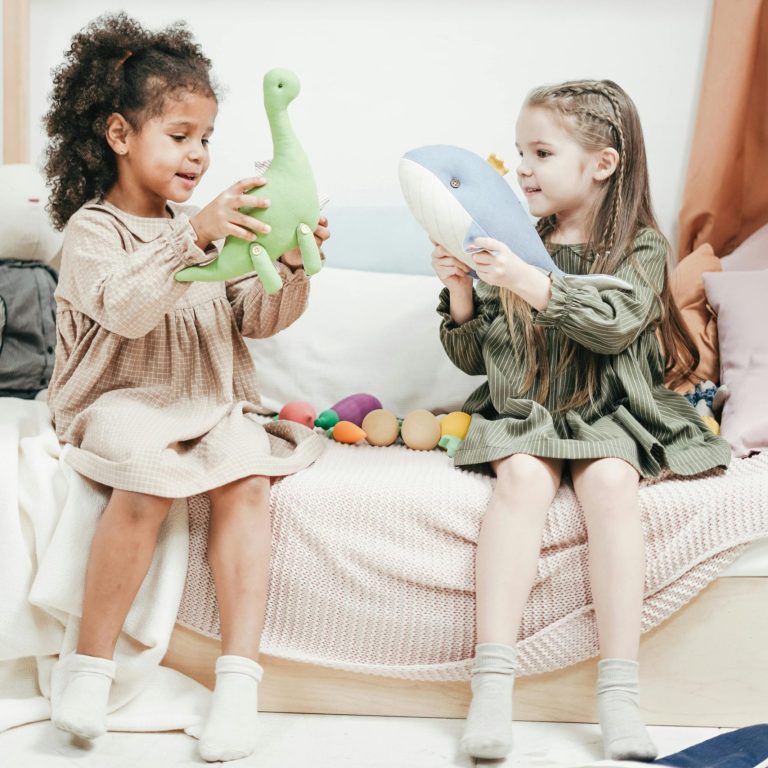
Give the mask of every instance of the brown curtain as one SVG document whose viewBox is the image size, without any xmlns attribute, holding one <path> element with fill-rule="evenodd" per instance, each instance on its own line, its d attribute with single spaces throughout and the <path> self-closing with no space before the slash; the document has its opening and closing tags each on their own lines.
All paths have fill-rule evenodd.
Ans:
<svg viewBox="0 0 768 768">
<path fill-rule="evenodd" d="M 725 256 L 750 235 L 768 221 L 768 0 L 713 0 L 712 21 L 696 126 L 679 220 L 679 257 L 684 257 L 702 243 L 710 243 L 718 256 Z"/>
</svg>

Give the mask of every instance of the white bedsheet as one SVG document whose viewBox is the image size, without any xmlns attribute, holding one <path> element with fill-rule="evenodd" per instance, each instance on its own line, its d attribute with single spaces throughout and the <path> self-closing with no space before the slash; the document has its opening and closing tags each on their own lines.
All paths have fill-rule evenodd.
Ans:
<svg viewBox="0 0 768 768">
<path fill-rule="evenodd" d="M 720 574 L 721 577 L 768 577 L 768 538 L 764 538 L 756 541 L 749 545 L 737 558 L 731 565 Z"/>
<path fill-rule="evenodd" d="M 88 553 L 93 531 L 107 499 L 104 488 L 86 481 L 60 460 L 60 451 L 45 403 L 0 397 L 0 659 L 0 730 L 48 718 L 67 673 L 67 663 L 76 645 Z M 110 694 L 108 724 L 110 730 L 161 730 L 194 729 L 206 709 L 210 694 L 204 686 L 159 664 L 166 652 L 185 581 L 189 542 L 186 501 L 175 502 L 162 529 L 153 563 L 128 616 L 116 650 L 117 675 Z"/>
<path fill-rule="evenodd" d="M 46 403 L 0 397 L 0 730 L 49 717 L 67 670 L 67 659 L 74 649 L 78 630 L 87 558 L 93 531 L 107 498 L 104 488 L 83 479 L 68 467 L 52 429 Z M 202 686 L 172 670 L 159 666 L 176 620 L 187 573 L 189 540 L 187 503 L 182 500 L 175 502 L 162 530 L 152 567 L 131 609 L 117 647 L 118 674 L 110 696 L 108 726 L 112 730 L 161 730 L 184 729 L 193 734 L 208 704 L 209 692 Z M 768 538 L 752 546 L 726 573 L 734 575 L 768 575 Z"/>
</svg>

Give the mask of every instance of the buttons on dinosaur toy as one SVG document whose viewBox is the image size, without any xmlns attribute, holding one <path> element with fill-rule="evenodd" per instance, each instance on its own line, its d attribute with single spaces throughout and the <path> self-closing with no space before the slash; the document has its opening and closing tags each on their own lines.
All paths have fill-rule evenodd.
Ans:
<svg viewBox="0 0 768 768">
<path fill-rule="evenodd" d="M 250 252 L 251 256 L 259 256 L 263 252 L 263 248 L 257 243 L 253 243 L 250 247 Z"/>
<path fill-rule="evenodd" d="M 455 177 L 451 179 L 450 184 L 451 188 L 456 188 L 460 187 L 461 183 L 459 179 Z"/>
<path fill-rule="evenodd" d="M 310 233 L 310 228 L 307 224 L 303 223 L 299 227 L 301 234 L 306 235 Z"/>
</svg>

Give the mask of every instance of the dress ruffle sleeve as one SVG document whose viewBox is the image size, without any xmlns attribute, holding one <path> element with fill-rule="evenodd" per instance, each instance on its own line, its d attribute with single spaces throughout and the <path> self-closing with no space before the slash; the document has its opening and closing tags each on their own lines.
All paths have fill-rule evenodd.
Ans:
<svg viewBox="0 0 768 768">
<path fill-rule="evenodd" d="M 565 335 L 595 353 L 609 355 L 619 354 L 633 344 L 645 328 L 658 320 L 660 311 L 657 296 L 662 291 L 666 259 L 666 245 L 659 234 L 648 230 L 635 241 L 635 246 L 616 271 L 616 276 L 630 283 L 634 290 L 608 289 L 600 290 L 586 283 L 575 284 L 564 280 L 562 276 L 552 273 L 551 297 L 546 309 L 535 314 L 535 324 L 560 330 Z"/>
<path fill-rule="evenodd" d="M 473 300 L 474 312 L 473 317 L 459 326 L 450 315 L 450 295 L 447 287 L 441 291 L 437 312 L 443 317 L 440 329 L 440 338 L 447 355 L 458 368 L 471 375 L 482 375 L 487 373 L 483 353 L 483 342 L 493 319 L 498 314 L 499 308 L 498 298 L 494 299 L 491 293 L 492 289 L 482 283 L 473 289 Z"/>
<path fill-rule="evenodd" d="M 302 267 L 292 271 L 278 260 L 275 265 L 283 281 L 283 289 L 273 294 L 267 294 L 260 279 L 254 273 L 226 282 L 226 293 L 233 310 L 238 327 L 243 336 L 254 338 L 266 338 L 288 327 L 302 315 L 306 307 L 309 293 L 309 279 Z"/>
</svg>

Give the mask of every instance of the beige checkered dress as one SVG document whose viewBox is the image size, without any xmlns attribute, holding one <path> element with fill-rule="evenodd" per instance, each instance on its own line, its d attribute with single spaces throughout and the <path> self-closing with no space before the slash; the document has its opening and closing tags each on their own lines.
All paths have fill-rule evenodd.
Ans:
<svg viewBox="0 0 768 768">
<path fill-rule="evenodd" d="M 625 258 L 615 274 L 634 286 L 634 291 L 601 290 L 586 284 L 574 285 L 553 274 L 551 299 L 545 310 L 535 314 L 534 323 L 544 329 L 552 378 L 544 404 L 536 403 L 539 381 L 534 382 L 532 393 L 520 391 L 530 364 L 523 344 L 511 336 L 497 289 L 479 282 L 474 298 L 475 316 L 459 327 L 450 317 L 448 290 L 443 290 L 438 310 L 442 315 L 441 338 L 448 355 L 458 367 L 470 374 L 486 374 L 489 378 L 467 400 L 463 409 L 473 415 L 468 434 L 454 456 L 457 467 L 480 464 L 517 453 L 564 459 L 621 458 L 634 466 L 642 476 L 656 476 L 665 468 L 681 475 L 691 475 L 719 466 L 727 466 L 732 455 L 728 443 L 710 431 L 686 398 L 664 387 L 664 365 L 654 329 L 659 315 L 654 294 L 662 289 L 667 246 L 659 234 L 647 228 L 638 235 L 632 247 L 633 259 Z M 596 401 L 567 412 L 557 406 L 572 395 L 579 384 L 573 369 L 556 373 L 566 337 L 601 356 L 601 372 Z M 554 245 L 549 249 L 555 263 L 566 273 L 583 274 L 589 271 L 591 260 L 582 246 Z"/>
<path fill-rule="evenodd" d="M 107 486 L 168 497 L 186 497 L 250 475 L 280 476 L 293 473 L 311 464 L 323 449 L 323 439 L 306 427 L 290 422 L 262 423 L 260 400 L 255 385 L 256 372 L 242 336 L 267 337 L 290 325 L 304 311 L 310 284 L 302 268 L 294 272 L 277 262 L 285 287 L 276 294 L 266 296 L 257 277 L 248 276 L 223 283 L 178 283 L 173 275 L 184 267 L 212 259 L 198 248 L 188 217 L 195 209 L 169 204 L 170 218 L 144 218 L 131 215 L 104 201 L 92 201 L 74 214 L 66 229 L 58 290 L 56 360 L 48 400 L 60 442 L 67 444 L 66 459 L 79 473 Z"/>
</svg>

